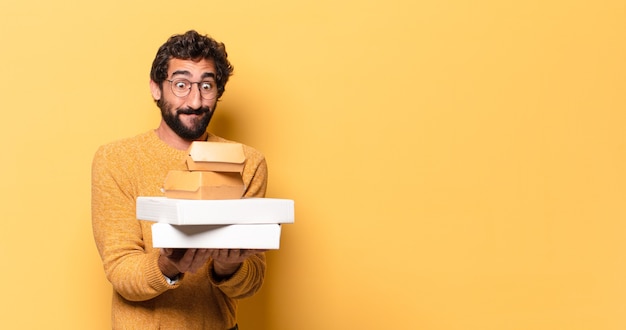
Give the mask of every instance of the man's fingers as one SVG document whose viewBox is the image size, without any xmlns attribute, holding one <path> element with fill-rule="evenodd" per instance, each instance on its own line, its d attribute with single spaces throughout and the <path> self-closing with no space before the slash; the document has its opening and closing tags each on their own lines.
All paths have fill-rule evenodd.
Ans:
<svg viewBox="0 0 626 330">
<path fill-rule="evenodd" d="M 178 268 L 181 272 L 190 272 L 194 273 L 200 269 L 208 260 L 210 256 L 210 250 L 204 249 L 189 249 L 177 264 Z"/>
<path fill-rule="evenodd" d="M 241 250 L 243 255 L 244 255 L 247 257 L 257 254 L 269 251 L 268 249 L 244 249 L 246 250 Z"/>
<path fill-rule="evenodd" d="M 189 267 L 189 271 L 193 273 L 197 271 L 208 261 L 209 257 L 209 251 L 204 249 L 198 249 L 200 250 L 196 250 L 193 258 Z"/>
<path fill-rule="evenodd" d="M 162 252 L 175 266 L 178 271 L 182 273 L 189 272 L 195 273 L 211 258 L 219 262 L 226 263 L 240 263 L 247 258 L 253 255 L 267 251 L 268 250 L 256 249 L 183 249 L 163 248 Z"/>
<path fill-rule="evenodd" d="M 184 255 L 187 249 L 181 248 L 162 248 L 161 250 L 161 254 L 169 258 L 174 260 L 181 259 Z"/>
</svg>

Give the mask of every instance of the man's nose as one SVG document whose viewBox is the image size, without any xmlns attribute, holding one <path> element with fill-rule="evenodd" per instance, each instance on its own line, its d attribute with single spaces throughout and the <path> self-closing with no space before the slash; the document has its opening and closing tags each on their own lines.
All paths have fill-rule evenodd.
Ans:
<svg viewBox="0 0 626 330">
<path fill-rule="evenodd" d="M 192 83 L 190 92 L 187 96 L 187 100 L 186 101 L 187 105 L 194 109 L 198 109 L 201 106 L 202 102 L 202 98 L 199 89 L 199 83 Z"/>
</svg>

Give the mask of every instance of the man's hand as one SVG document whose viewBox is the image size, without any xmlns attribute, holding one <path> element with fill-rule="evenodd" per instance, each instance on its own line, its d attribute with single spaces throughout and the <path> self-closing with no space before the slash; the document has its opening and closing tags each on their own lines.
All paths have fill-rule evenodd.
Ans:
<svg viewBox="0 0 626 330">
<path fill-rule="evenodd" d="M 213 249 L 208 251 L 210 256 L 214 261 L 213 268 L 214 275 L 221 279 L 229 277 L 237 271 L 245 259 L 253 255 L 267 251 L 268 250 L 250 249 Z"/>
<path fill-rule="evenodd" d="M 175 278 L 178 274 L 189 272 L 194 273 L 204 265 L 209 259 L 211 250 L 205 249 L 183 249 L 163 248 L 161 252 L 158 262 L 159 267 L 162 273 L 169 278 Z"/>
<path fill-rule="evenodd" d="M 221 279 L 229 277 L 237 271 L 245 259 L 255 254 L 267 251 L 258 249 L 185 249 L 163 248 L 158 263 L 160 269 L 163 274 L 169 278 L 174 278 L 180 274 L 188 272 L 194 273 L 198 270 L 212 257 L 214 261 L 214 267 L 213 271 L 216 276 Z"/>
</svg>

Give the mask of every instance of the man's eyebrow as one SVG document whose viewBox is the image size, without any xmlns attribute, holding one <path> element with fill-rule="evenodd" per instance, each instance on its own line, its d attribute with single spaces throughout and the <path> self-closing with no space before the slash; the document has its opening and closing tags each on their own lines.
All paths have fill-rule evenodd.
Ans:
<svg viewBox="0 0 626 330">
<path fill-rule="evenodd" d="M 206 72 L 204 73 L 203 73 L 201 78 L 204 79 L 209 77 L 215 79 L 216 76 L 215 73 L 211 72 Z"/>
<path fill-rule="evenodd" d="M 186 70 L 177 70 L 172 73 L 172 77 L 176 76 L 177 75 L 191 76 L 191 72 L 190 72 Z M 214 78 L 216 77 L 215 73 L 211 72 L 206 72 L 202 74 L 201 79 L 210 78 L 216 79 Z"/>
<path fill-rule="evenodd" d="M 182 75 L 191 76 L 191 73 L 189 71 L 185 70 L 177 70 L 172 73 L 172 77 L 178 75 Z"/>
</svg>

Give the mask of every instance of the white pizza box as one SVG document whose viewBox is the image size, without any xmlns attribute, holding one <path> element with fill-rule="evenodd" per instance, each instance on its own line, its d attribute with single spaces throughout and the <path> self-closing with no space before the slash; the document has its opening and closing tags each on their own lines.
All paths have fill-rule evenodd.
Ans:
<svg viewBox="0 0 626 330">
<path fill-rule="evenodd" d="M 294 201 L 288 199 L 266 198 L 253 198 L 218 200 L 198 200 L 176 199 L 164 197 L 138 197 L 136 203 L 136 213 L 137 219 L 180 225 L 233 224 L 263 224 L 294 223 Z"/>
<path fill-rule="evenodd" d="M 152 225 L 152 239 L 154 248 L 203 248 L 238 249 L 279 249 L 280 243 L 281 225 L 277 224 L 228 225 L 192 225 L 180 226 L 163 223 L 156 223 Z"/>
</svg>

